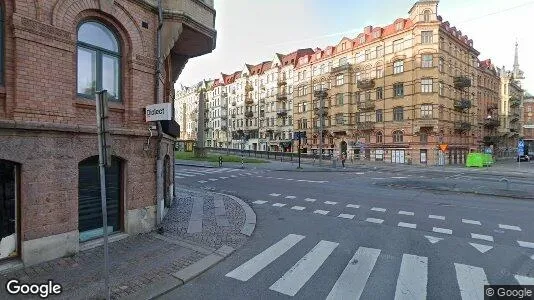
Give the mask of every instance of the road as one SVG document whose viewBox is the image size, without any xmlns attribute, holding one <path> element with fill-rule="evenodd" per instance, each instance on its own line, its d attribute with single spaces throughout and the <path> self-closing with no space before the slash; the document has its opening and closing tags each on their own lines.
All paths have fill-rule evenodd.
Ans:
<svg viewBox="0 0 534 300">
<path fill-rule="evenodd" d="M 440 171 L 412 170 L 400 173 L 369 168 L 347 172 L 298 172 L 255 169 L 208 169 L 183 166 L 176 169 L 176 176 L 180 185 L 208 189 L 238 196 L 250 204 L 257 214 L 257 227 L 249 242 L 231 256 L 189 283 L 161 297 L 161 299 L 384 299 L 484 299 L 483 284 L 534 284 L 534 229 L 531 225 L 534 212 L 534 200 L 527 200 L 431 190 L 428 186 L 451 185 L 489 186 L 499 184 L 499 176 L 456 173 L 443 175 Z M 513 187 L 534 193 L 531 187 L 532 178 L 512 178 Z"/>
</svg>

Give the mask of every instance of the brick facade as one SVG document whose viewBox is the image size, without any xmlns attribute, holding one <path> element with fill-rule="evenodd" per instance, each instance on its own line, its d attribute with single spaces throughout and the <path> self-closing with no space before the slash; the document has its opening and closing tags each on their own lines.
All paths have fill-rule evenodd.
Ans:
<svg viewBox="0 0 534 300">
<path fill-rule="evenodd" d="M 97 155 L 95 101 L 77 96 L 77 26 L 86 20 L 97 20 L 114 32 L 120 44 L 120 77 L 121 103 L 110 103 L 113 155 L 122 160 L 121 206 L 123 218 L 122 231 L 133 233 L 140 230 L 128 223 L 141 222 L 127 217 L 130 212 L 156 205 L 156 185 L 157 131 L 149 132 L 149 124 L 145 122 L 144 107 L 155 102 L 155 92 L 157 11 L 150 1 L 128 0 L 65 0 L 43 1 L 19 0 L 5 2 L 5 57 L 4 86 L 0 87 L 0 158 L 20 165 L 20 193 L 18 200 L 20 207 L 20 256 L 25 263 L 25 242 L 76 231 L 78 227 L 78 164 L 85 159 Z M 182 44 L 180 51 L 175 51 L 173 41 L 165 40 L 173 47 L 163 61 L 168 68 L 162 68 L 162 81 L 159 98 L 169 103 L 174 93 L 172 82 L 179 76 L 169 70 L 181 70 L 188 59 L 176 60 L 173 56 L 195 56 L 212 51 L 212 46 L 199 50 L 194 41 L 191 50 Z M 161 157 L 173 156 L 174 138 L 163 134 Z M 194 38 L 215 39 L 215 31 L 209 26 Z M 214 14 L 213 9 L 203 4 L 204 10 L 195 13 Z M 183 0 L 198 5 L 197 0 Z M 167 165 L 168 170 L 172 175 L 172 165 Z M 186 25 L 175 21 L 167 21 L 174 24 Z M 148 147 L 146 141 L 153 134 Z M 205 32 L 212 32 L 211 36 L 205 36 Z M 202 15 L 201 21 L 209 16 Z M 195 21 L 199 16 L 190 17 Z M 141 26 L 144 21 L 149 26 Z"/>
</svg>

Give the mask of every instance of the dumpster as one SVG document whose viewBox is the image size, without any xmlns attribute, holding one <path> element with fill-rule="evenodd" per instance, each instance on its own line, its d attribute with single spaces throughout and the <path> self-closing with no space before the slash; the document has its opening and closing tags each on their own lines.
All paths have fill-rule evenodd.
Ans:
<svg viewBox="0 0 534 300">
<path fill-rule="evenodd" d="M 482 153 L 469 153 L 467 157 L 466 163 L 466 167 L 483 167 L 486 160 L 486 159 Z"/>
<path fill-rule="evenodd" d="M 484 158 L 484 166 L 491 166 L 494 162 L 492 158 L 492 155 L 490 154 L 485 153 L 483 154 Z"/>
</svg>

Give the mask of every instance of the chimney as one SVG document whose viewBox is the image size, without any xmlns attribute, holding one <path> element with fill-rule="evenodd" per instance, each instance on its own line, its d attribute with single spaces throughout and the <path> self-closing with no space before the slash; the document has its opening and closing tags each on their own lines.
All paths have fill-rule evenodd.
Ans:
<svg viewBox="0 0 534 300">
<path fill-rule="evenodd" d="M 370 34 L 373 28 L 370 24 L 368 27 L 367 25 L 364 29 L 364 33 L 368 35 L 369 34 Z"/>
</svg>

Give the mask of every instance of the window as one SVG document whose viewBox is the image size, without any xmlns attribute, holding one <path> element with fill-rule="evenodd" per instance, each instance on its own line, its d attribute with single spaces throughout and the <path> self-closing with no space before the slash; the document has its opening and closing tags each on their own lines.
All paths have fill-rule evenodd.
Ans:
<svg viewBox="0 0 534 300">
<path fill-rule="evenodd" d="M 443 58 L 439 58 L 439 64 L 438 66 L 439 72 L 444 72 L 444 60 Z"/>
<path fill-rule="evenodd" d="M 402 121 L 403 119 L 403 107 L 395 107 L 393 110 L 393 120 L 396 121 Z"/>
<path fill-rule="evenodd" d="M 365 60 L 367 60 L 371 59 L 371 54 L 369 49 L 367 50 L 365 50 Z"/>
<path fill-rule="evenodd" d="M 383 122 L 383 112 L 380 108 L 379 110 L 376 110 L 376 122 Z"/>
<path fill-rule="evenodd" d="M 379 100 L 383 99 L 383 89 L 382 87 L 378 87 L 377 89 L 376 87 L 376 99 Z"/>
<path fill-rule="evenodd" d="M 367 91 L 365 94 L 365 99 L 366 101 L 370 101 L 371 99 L 371 91 Z"/>
<path fill-rule="evenodd" d="M 344 50 L 346 50 L 346 42 L 344 42 L 345 43 L 342 43 L 341 48 L 342 52 Z"/>
<path fill-rule="evenodd" d="M 429 44 L 433 43 L 433 32 L 431 31 L 422 31 L 421 34 L 421 43 L 424 44 Z"/>
<path fill-rule="evenodd" d="M 424 132 L 420 132 L 420 142 L 424 144 L 428 143 L 428 133 L 423 131 Z"/>
<path fill-rule="evenodd" d="M 376 133 L 376 143 L 383 143 L 383 136 L 382 131 L 381 133 L 380 131 Z"/>
<path fill-rule="evenodd" d="M 318 75 L 317 74 L 317 66 L 314 66 L 312 70 L 312 76 Z"/>
<path fill-rule="evenodd" d="M 403 83 L 396 83 L 393 85 L 394 97 L 402 97 L 404 96 Z"/>
<path fill-rule="evenodd" d="M 402 143 L 403 141 L 403 135 L 402 131 L 398 130 L 393 132 L 393 142 L 396 143 Z"/>
<path fill-rule="evenodd" d="M 343 105 L 344 103 L 343 104 L 344 100 L 344 94 L 340 93 L 336 94 L 336 104 L 339 105 Z"/>
<path fill-rule="evenodd" d="M 360 81 L 362 79 L 361 74 L 361 72 L 357 72 L 355 75 L 355 77 L 356 81 Z"/>
<path fill-rule="evenodd" d="M 426 22 L 430 22 L 430 16 L 431 12 L 429 10 L 425 10 L 423 14 L 423 21 Z"/>
<path fill-rule="evenodd" d="M 307 110 L 307 104 L 308 103 L 304 102 L 302 104 L 302 112 L 306 112 Z"/>
<path fill-rule="evenodd" d="M 377 57 L 382 55 L 384 54 L 383 51 L 383 47 L 381 46 L 377 46 L 376 49 L 376 53 Z"/>
<path fill-rule="evenodd" d="M 341 58 L 339 60 L 339 66 L 345 65 L 347 62 L 347 58 L 345 57 Z"/>
<path fill-rule="evenodd" d="M 325 66 L 323 63 L 320 67 L 320 74 L 324 74 L 325 72 Z"/>
<path fill-rule="evenodd" d="M 302 127 L 303 129 L 307 129 L 307 119 L 302 119 Z"/>
<path fill-rule="evenodd" d="M 397 60 L 399 61 L 395 61 L 393 65 L 393 73 L 395 74 L 402 73 L 404 70 L 404 64 L 402 60 Z"/>
<path fill-rule="evenodd" d="M 87 97 L 94 98 L 95 92 L 101 90 L 107 90 L 110 101 L 120 101 L 120 51 L 119 44 L 114 34 L 106 27 L 100 23 L 93 21 L 84 22 L 79 28 L 78 33 L 77 51 L 78 56 L 77 61 L 77 94 Z"/>
<path fill-rule="evenodd" d="M 380 37 L 380 30 L 375 30 L 373 33 L 373 38 L 377 38 Z"/>
<path fill-rule="evenodd" d="M 421 109 L 421 118 L 423 118 L 428 119 L 433 117 L 432 110 L 432 105 L 430 104 L 425 104 L 423 105 L 422 105 L 420 109 Z"/>
<path fill-rule="evenodd" d="M 444 86 L 443 82 L 439 82 L 439 96 L 444 96 Z"/>
<path fill-rule="evenodd" d="M 424 93 L 429 93 L 433 92 L 433 81 L 434 80 L 426 78 L 428 79 L 422 79 L 421 84 L 421 92 Z"/>
<path fill-rule="evenodd" d="M 401 22 L 399 22 L 395 24 L 397 32 L 398 31 L 399 31 L 403 29 L 403 23 Z"/>
<path fill-rule="evenodd" d="M 359 39 L 359 43 L 361 44 L 365 43 L 365 35 L 362 35 Z"/>
<path fill-rule="evenodd" d="M 400 40 L 393 41 L 393 52 L 397 52 L 403 50 L 403 39 L 398 39 Z"/>
<path fill-rule="evenodd" d="M 380 78 L 383 77 L 384 73 L 383 71 L 383 67 L 380 65 L 376 67 L 376 78 Z"/>
<path fill-rule="evenodd" d="M 426 55 L 422 55 L 422 68 L 429 68 L 433 66 L 433 58 L 431 54 L 424 54 Z"/>
<path fill-rule="evenodd" d="M 338 86 L 344 84 L 344 75 L 340 74 L 341 75 L 337 75 L 336 78 L 336 85 Z"/>
<path fill-rule="evenodd" d="M 344 124 L 344 120 L 343 115 L 342 113 L 339 113 L 335 115 L 335 121 L 337 125 L 342 125 Z"/>
</svg>

